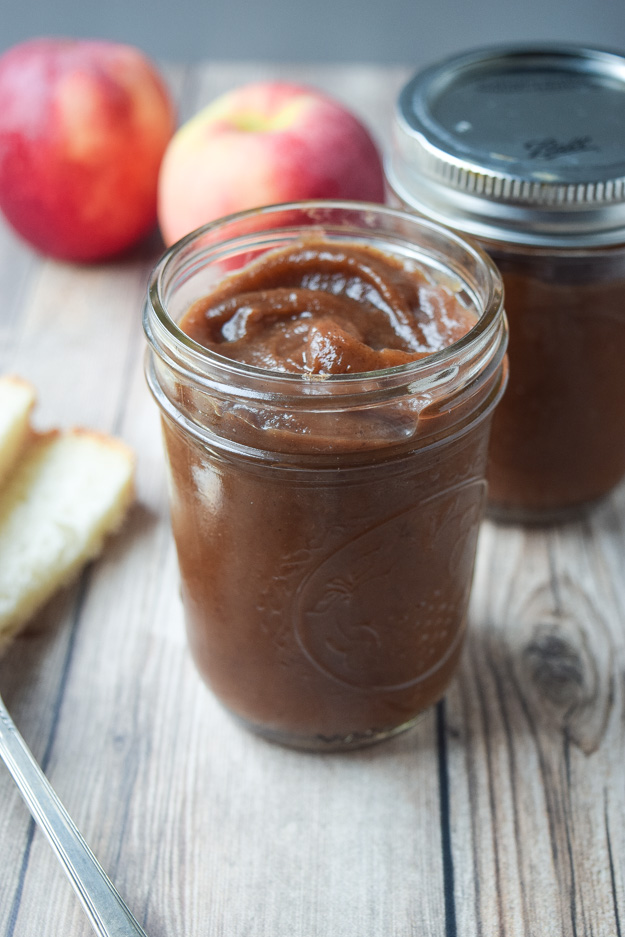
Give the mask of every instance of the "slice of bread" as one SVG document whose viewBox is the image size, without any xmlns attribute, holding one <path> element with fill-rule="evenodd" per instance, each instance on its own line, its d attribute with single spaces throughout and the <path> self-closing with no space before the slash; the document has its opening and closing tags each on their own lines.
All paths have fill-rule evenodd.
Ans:
<svg viewBox="0 0 625 937">
<path fill-rule="evenodd" d="M 85 430 L 55 431 L 39 435 L 31 430 L 31 437 L 21 457 L 0 489 L 0 648 L 4 645 L 56 590 L 74 577 L 85 563 L 99 553 L 106 535 L 119 525 L 133 497 L 134 456 L 120 440 Z"/>
<path fill-rule="evenodd" d="M 8 475 L 25 446 L 30 436 L 30 418 L 36 397 L 34 388 L 26 381 L 16 376 L 10 375 L 0 376 L 0 486 Z"/>
</svg>

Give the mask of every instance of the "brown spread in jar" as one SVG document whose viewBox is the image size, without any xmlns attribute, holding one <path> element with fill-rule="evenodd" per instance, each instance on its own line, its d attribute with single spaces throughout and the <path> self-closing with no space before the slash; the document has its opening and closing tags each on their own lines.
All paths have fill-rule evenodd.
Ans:
<svg viewBox="0 0 625 937">
<path fill-rule="evenodd" d="M 475 312 L 460 304 L 452 293 L 431 282 L 415 264 L 406 263 L 367 246 L 338 244 L 311 238 L 274 252 L 225 282 L 208 297 L 195 303 L 181 322 L 181 328 L 196 341 L 215 352 L 247 364 L 272 370 L 313 374 L 360 373 L 397 366 L 422 357 L 454 343 L 476 323 Z"/>
<path fill-rule="evenodd" d="M 625 476 L 625 370 L 622 357 L 625 346 L 625 254 L 622 248 L 576 251 L 504 249 L 488 245 L 503 275 L 510 328 L 509 352 L 511 380 L 493 419 L 488 476 L 494 514 L 540 520 L 561 516 L 606 495 Z"/>
<path fill-rule="evenodd" d="M 457 665 L 462 644 L 479 524 L 486 496 L 484 479 L 490 414 L 502 388 L 502 367 L 493 367 L 484 379 L 458 377 L 455 391 L 445 398 L 431 389 L 415 398 L 408 376 L 402 390 L 341 404 L 337 376 L 365 375 L 367 387 L 375 386 L 383 369 L 419 360 L 456 342 L 479 320 L 476 307 L 452 287 L 452 275 L 435 276 L 415 263 L 368 246 L 307 237 L 263 256 L 223 280 L 209 295 L 195 302 L 181 319 L 180 329 L 211 352 L 274 375 L 298 376 L 302 400 L 276 410 L 269 394 L 228 399 L 225 391 L 210 397 L 179 389 L 179 408 L 193 408 L 218 441 L 225 437 L 240 450 L 205 445 L 167 417 L 163 423 L 171 480 L 171 512 L 179 559 L 190 647 L 199 671 L 227 708 L 251 727 L 280 741 L 311 748 L 347 748 L 396 731 L 441 697 Z M 325 397 L 308 396 L 305 389 L 327 378 L 331 385 Z"/>
<path fill-rule="evenodd" d="M 392 142 L 386 165 L 389 200 L 474 240 L 496 263 L 503 278 L 509 330 L 510 382 L 493 419 L 488 477 L 491 515 L 502 521 L 541 524 L 575 519 L 625 480 L 625 237 L 625 152 L 614 129 L 625 122 L 625 56 L 600 49 L 549 43 L 523 47 L 495 46 L 454 56 L 416 73 L 401 90 L 396 105 Z"/>
</svg>

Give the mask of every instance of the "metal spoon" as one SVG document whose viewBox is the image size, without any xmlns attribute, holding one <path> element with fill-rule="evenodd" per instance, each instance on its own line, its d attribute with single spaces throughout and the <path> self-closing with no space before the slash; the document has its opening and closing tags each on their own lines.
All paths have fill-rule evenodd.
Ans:
<svg viewBox="0 0 625 937">
<path fill-rule="evenodd" d="M 47 838 L 62 864 L 96 932 L 102 937 L 148 937 L 136 920 L 91 851 L 52 788 L 17 729 L 0 696 L 0 755 L 17 785 L 33 817 Z"/>
</svg>

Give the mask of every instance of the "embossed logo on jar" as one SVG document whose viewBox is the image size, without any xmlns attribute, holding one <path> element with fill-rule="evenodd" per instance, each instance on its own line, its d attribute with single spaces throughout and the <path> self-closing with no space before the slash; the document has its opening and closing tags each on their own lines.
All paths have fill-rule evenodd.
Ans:
<svg viewBox="0 0 625 937">
<path fill-rule="evenodd" d="M 301 648 L 312 663 L 336 681 L 357 688 L 372 690 L 401 689 L 427 679 L 447 661 L 461 641 L 471 583 L 477 535 L 485 493 L 485 483 L 473 478 L 395 515 L 347 542 L 320 563 L 301 583 L 294 601 L 295 633 Z"/>
</svg>

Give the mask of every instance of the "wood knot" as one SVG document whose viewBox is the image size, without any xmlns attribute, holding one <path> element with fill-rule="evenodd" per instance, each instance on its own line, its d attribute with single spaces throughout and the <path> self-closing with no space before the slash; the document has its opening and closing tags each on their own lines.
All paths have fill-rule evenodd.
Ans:
<svg viewBox="0 0 625 937">
<path fill-rule="evenodd" d="M 519 649 L 520 677 L 527 694 L 527 698 L 541 724 L 556 728 L 588 755 L 597 750 L 605 731 L 613 700 L 613 680 L 610 661 L 610 646 L 600 628 L 601 619 L 596 616 L 551 615 L 543 613 Z"/>
<path fill-rule="evenodd" d="M 537 625 L 535 636 L 524 648 L 523 654 L 532 682 L 542 696 L 558 707 L 574 705 L 586 696 L 585 689 L 585 668 L 582 656 L 576 647 L 562 634 L 555 630 L 552 624 Z"/>
</svg>

